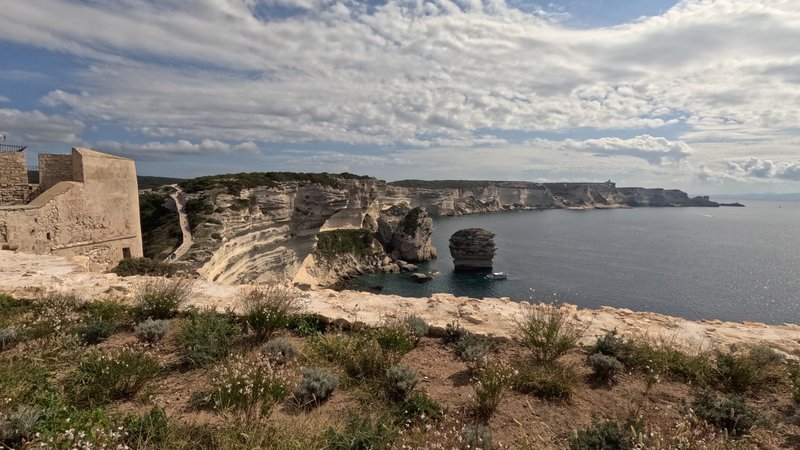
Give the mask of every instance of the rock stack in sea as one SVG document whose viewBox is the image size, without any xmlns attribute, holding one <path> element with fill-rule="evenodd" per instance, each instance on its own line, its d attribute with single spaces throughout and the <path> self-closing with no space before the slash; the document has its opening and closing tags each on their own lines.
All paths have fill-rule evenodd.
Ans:
<svg viewBox="0 0 800 450">
<path fill-rule="evenodd" d="M 460 230 L 453 234 L 449 241 L 449 248 L 456 270 L 470 270 L 491 269 L 493 264 L 493 258 L 496 249 L 494 239 L 495 234 L 487 230 L 479 228 L 470 228 Z"/>
<path fill-rule="evenodd" d="M 434 228 L 433 222 L 425 208 L 419 207 L 411 209 L 404 205 L 389 208 L 378 220 L 378 231 L 376 237 L 393 259 L 414 262 L 425 261 L 436 257 L 436 250 L 432 244 L 432 236 Z"/>
</svg>

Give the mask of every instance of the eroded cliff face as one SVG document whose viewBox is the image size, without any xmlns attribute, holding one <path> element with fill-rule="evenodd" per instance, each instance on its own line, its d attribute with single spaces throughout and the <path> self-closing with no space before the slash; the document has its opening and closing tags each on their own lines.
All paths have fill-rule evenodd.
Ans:
<svg viewBox="0 0 800 450">
<path fill-rule="evenodd" d="M 185 258 L 192 263 L 201 277 L 207 280 L 230 284 L 292 280 L 315 247 L 317 233 L 324 228 L 360 228 L 366 215 L 370 213 L 377 215 L 380 182 L 376 180 L 343 180 L 341 188 L 312 183 L 295 182 L 281 183 L 276 187 L 245 189 L 235 196 L 220 188 L 191 194 L 190 198 L 201 199 L 213 208 L 210 219 L 193 230 L 195 243 Z"/>
<path fill-rule="evenodd" d="M 293 281 L 303 283 L 326 285 L 340 274 L 352 274 L 365 270 L 391 270 L 400 262 L 384 261 L 384 256 L 366 258 L 362 255 L 342 256 L 347 268 L 339 270 L 329 261 L 321 269 L 312 254 L 320 231 L 364 228 L 373 233 L 389 252 L 400 245 L 405 247 L 403 254 L 393 254 L 394 259 L 419 260 L 435 257 L 429 239 L 416 239 L 432 230 L 412 230 L 408 234 L 416 238 L 400 243 L 394 239 L 394 229 L 410 208 L 423 207 L 430 216 L 449 216 L 526 209 L 579 208 L 614 208 L 634 206 L 717 206 L 706 198 L 690 198 L 685 193 L 675 190 L 632 188 L 617 188 L 615 183 L 444 182 L 386 183 L 371 177 L 367 179 L 343 179 L 335 185 L 306 181 L 276 182 L 272 186 L 243 189 L 235 195 L 228 189 L 217 187 L 190 193 L 188 200 L 203 204 L 205 217 L 193 230 L 195 243 L 184 258 L 195 272 L 204 279 L 229 284 Z"/>
<path fill-rule="evenodd" d="M 436 187 L 410 187 L 402 183 L 388 185 L 383 200 L 383 204 L 396 204 L 404 202 L 413 207 L 420 206 L 425 207 L 432 216 L 449 216 L 514 210 L 564 208 L 604 208 L 627 207 L 627 196 L 618 190 L 613 182 L 599 183 L 541 183 L 519 182 L 487 182 L 464 188 Z"/>
</svg>

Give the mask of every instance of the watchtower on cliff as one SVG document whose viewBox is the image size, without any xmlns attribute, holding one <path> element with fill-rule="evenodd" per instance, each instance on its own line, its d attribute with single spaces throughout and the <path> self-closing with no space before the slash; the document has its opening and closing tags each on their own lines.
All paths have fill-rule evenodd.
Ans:
<svg viewBox="0 0 800 450">
<path fill-rule="evenodd" d="M 89 270 L 103 270 L 116 264 L 123 258 L 142 256 L 142 249 L 136 169 L 133 161 L 83 148 L 73 148 L 70 154 L 38 154 L 38 166 L 27 166 L 24 146 L 0 146 L 0 198 L 0 249 L 42 254 L 51 254 L 82 258 Z"/>
</svg>

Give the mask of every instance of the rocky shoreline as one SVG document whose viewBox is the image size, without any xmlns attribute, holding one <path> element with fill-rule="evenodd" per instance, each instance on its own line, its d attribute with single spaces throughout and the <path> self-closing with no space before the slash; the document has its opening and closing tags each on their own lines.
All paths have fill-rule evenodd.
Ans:
<svg viewBox="0 0 800 450">
<path fill-rule="evenodd" d="M 437 293 L 428 298 L 411 298 L 362 292 L 322 290 L 297 291 L 304 298 L 307 310 L 318 315 L 323 320 L 344 326 L 360 323 L 375 325 L 389 318 L 416 314 L 429 322 L 435 332 L 444 330 L 447 324 L 457 322 L 472 332 L 509 338 L 513 336 L 517 320 L 525 309 L 532 306 L 527 302 L 515 302 L 507 298 L 492 298 L 476 299 Z M 793 359 L 800 359 L 800 324 L 771 325 L 751 322 L 726 322 L 714 320 L 693 321 L 661 314 L 606 307 L 595 309 L 582 309 L 572 306 L 574 316 L 588 326 L 584 342 L 589 343 L 597 336 L 614 329 L 623 334 L 642 335 L 665 338 L 670 344 L 693 348 L 726 348 L 732 345 L 767 345 Z M 54 256 L 44 256 L 0 251 L 0 292 L 23 298 L 33 298 L 49 292 L 72 292 L 86 299 L 110 298 L 131 301 L 146 277 L 121 277 L 111 274 L 89 272 L 82 268 L 80 262 Z M 190 306 L 211 307 L 221 310 L 239 307 L 240 291 L 250 286 L 234 286 L 196 280 Z"/>
</svg>

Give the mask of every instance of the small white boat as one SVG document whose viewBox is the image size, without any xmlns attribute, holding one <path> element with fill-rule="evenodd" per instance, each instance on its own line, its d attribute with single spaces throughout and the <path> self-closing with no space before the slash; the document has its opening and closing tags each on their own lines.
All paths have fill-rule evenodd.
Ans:
<svg viewBox="0 0 800 450">
<path fill-rule="evenodd" d="M 496 272 L 486 275 L 487 280 L 488 279 L 493 280 L 504 280 L 508 278 L 507 274 L 503 272 Z"/>
</svg>

